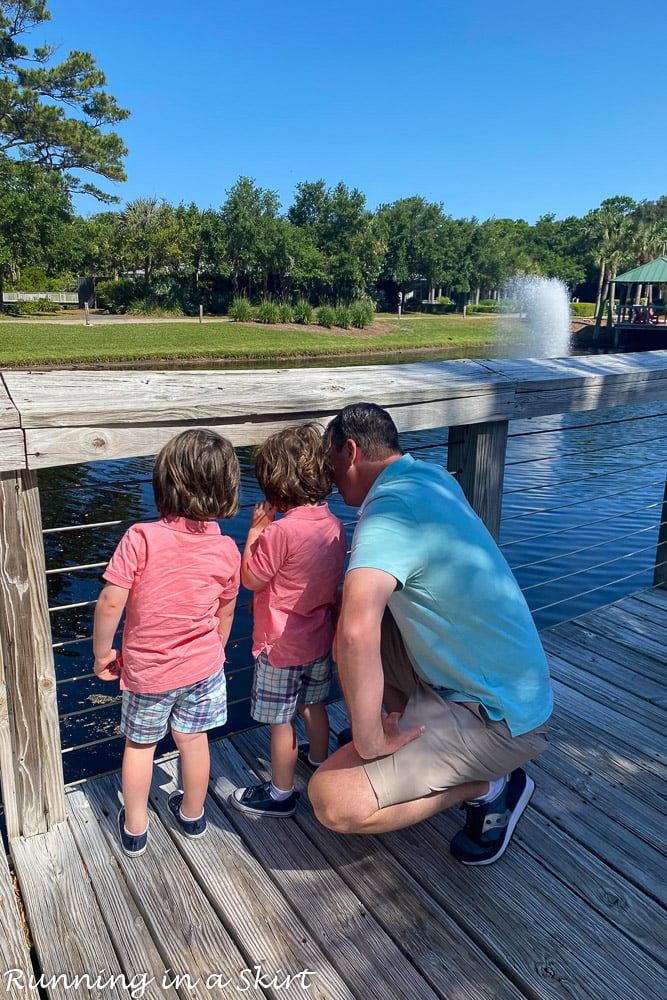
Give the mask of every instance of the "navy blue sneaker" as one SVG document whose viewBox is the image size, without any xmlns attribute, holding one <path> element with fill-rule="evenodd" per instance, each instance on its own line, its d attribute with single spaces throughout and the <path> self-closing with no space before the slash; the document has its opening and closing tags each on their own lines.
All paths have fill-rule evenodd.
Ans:
<svg viewBox="0 0 667 1000">
<path fill-rule="evenodd" d="M 135 857 L 142 855 L 145 851 L 147 846 L 148 833 L 148 829 L 141 834 L 135 835 L 128 832 L 125 828 L 125 810 L 124 806 L 120 808 L 117 819 L 117 824 L 120 842 L 124 853 L 128 856 Z"/>
<path fill-rule="evenodd" d="M 299 793 L 293 790 L 288 798 L 281 800 L 274 799 L 271 795 L 271 781 L 236 789 L 229 796 L 229 803 L 239 811 L 249 814 L 277 818 L 288 818 L 294 815 Z"/>
<path fill-rule="evenodd" d="M 337 738 L 338 746 L 341 747 L 348 744 L 352 741 L 352 731 L 350 727 L 347 727 L 340 731 Z"/>
<path fill-rule="evenodd" d="M 312 762 L 309 757 L 310 744 L 306 742 L 298 743 L 298 760 L 306 766 L 312 772 L 316 771 L 321 762 L 315 763 Z"/>
<path fill-rule="evenodd" d="M 180 812 L 181 805 L 184 795 L 182 789 L 171 792 L 168 798 L 168 807 L 178 826 L 182 833 L 189 838 L 194 839 L 201 837 L 206 833 L 207 825 L 204 814 L 199 818 L 192 820 L 183 819 Z"/>
<path fill-rule="evenodd" d="M 471 866 L 478 866 L 491 864 L 502 856 L 508 846 L 514 830 L 534 791 L 534 781 L 519 767 L 510 774 L 501 793 L 492 801 L 485 803 L 466 802 L 462 804 L 466 812 L 466 822 L 464 828 L 451 841 L 450 848 L 452 855 L 463 864 Z"/>
</svg>

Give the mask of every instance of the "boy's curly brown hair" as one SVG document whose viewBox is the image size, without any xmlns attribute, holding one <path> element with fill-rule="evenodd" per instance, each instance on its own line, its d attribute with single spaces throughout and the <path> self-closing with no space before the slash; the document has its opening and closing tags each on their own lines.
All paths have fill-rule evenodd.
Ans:
<svg viewBox="0 0 667 1000">
<path fill-rule="evenodd" d="M 181 516 L 193 520 L 226 519 L 234 516 L 239 508 L 240 467 L 233 447 L 227 439 L 211 430 L 197 428 L 187 430 L 175 436 L 164 446 L 154 460 L 152 482 L 156 507 L 162 516 Z"/>
<path fill-rule="evenodd" d="M 320 503 L 332 490 L 332 480 L 318 424 L 308 423 L 280 430 L 268 438 L 255 451 L 255 475 L 266 498 L 280 513 L 292 507 Z"/>
</svg>

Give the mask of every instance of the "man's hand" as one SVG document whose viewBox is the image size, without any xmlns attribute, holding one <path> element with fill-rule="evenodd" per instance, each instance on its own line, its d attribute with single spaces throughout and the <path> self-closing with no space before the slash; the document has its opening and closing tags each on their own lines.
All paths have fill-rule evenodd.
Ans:
<svg viewBox="0 0 667 1000">
<path fill-rule="evenodd" d="M 382 713 L 381 720 L 384 739 L 375 744 L 366 743 L 363 747 L 358 747 L 355 741 L 355 748 L 363 760 L 369 760 L 390 755 L 394 753 L 410 742 L 418 738 L 426 732 L 426 726 L 416 726 L 403 730 L 398 727 L 402 714 L 398 712 Z"/>
</svg>

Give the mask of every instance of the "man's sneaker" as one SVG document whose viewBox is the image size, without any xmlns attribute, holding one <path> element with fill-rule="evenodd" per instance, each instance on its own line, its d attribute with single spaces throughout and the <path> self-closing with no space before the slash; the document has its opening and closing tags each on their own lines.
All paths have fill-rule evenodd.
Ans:
<svg viewBox="0 0 667 1000">
<path fill-rule="evenodd" d="M 534 781 L 519 767 L 509 775 L 502 792 L 492 801 L 485 803 L 466 802 L 462 804 L 467 814 L 465 826 L 451 841 L 450 850 L 454 857 L 463 864 L 471 866 L 490 864 L 500 858 L 507 848 L 514 830 L 534 791 Z"/>
<path fill-rule="evenodd" d="M 275 799 L 271 795 L 271 782 L 265 782 L 260 784 L 234 789 L 229 798 L 229 803 L 241 812 L 262 816 L 278 818 L 288 818 L 295 814 L 299 793 L 293 790 L 289 797 L 280 801 Z"/>
<path fill-rule="evenodd" d="M 348 744 L 352 742 L 352 731 L 350 727 L 347 727 L 340 731 L 337 738 L 338 746 L 341 747 Z"/>
<path fill-rule="evenodd" d="M 182 833 L 189 838 L 194 839 L 201 837 L 206 833 L 207 825 L 204 814 L 195 820 L 183 819 L 180 811 L 184 793 L 182 790 L 175 790 L 168 796 L 168 807 L 178 826 Z"/>
<path fill-rule="evenodd" d="M 298 760 L 306 766 L 310 770 L 313 772 L 317 770 L 321 762 L 315 763 L 312 762 L 309 757 L 309 752 L 310 746 L 308 742 L 298 743 Z"/>
<path fill-rule="evenodd" d="M 126 831 L 125 826 L 125 809 L 124 806 L 120 808 L 117 819 L 117 824 L 120 842 L 124 853 L 128 856 L 135 857 L 142 855 L 145 851 L 147 846 L 148 833 L 148 829 L 141 834 L 137 835 L 132 834 Z"/>
</svg>

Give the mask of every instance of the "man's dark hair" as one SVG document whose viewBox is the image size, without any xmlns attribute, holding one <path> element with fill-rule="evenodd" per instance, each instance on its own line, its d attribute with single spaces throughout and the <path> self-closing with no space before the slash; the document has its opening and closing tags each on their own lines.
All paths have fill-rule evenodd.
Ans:
<svg viewBox="0 0 667 1000">
<path fill-rule="evenodd" d="M 372 461 L 382 460 L 392 455 L 402 454 L 397 429 L 388 412 L 377 405 L 372 403 L 361 402 L 345 406 L 328 425 L 324 435 L 325 448 L 332 446 L 339 452 L 349 438 L 353 440 L 363 452 L 366 458 Z"/>
</svg>

